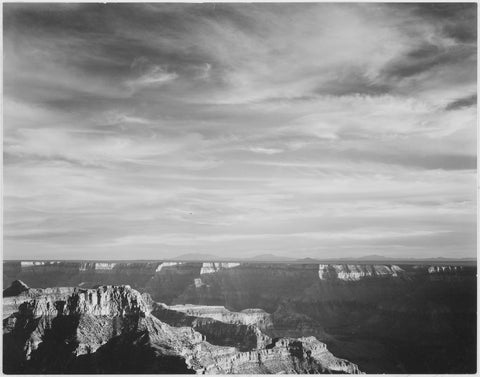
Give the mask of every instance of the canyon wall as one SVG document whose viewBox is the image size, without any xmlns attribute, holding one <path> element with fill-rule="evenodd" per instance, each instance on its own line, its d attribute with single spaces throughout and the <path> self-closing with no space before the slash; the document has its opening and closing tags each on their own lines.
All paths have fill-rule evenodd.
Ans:
<svg viewBox="0 0 480 377">
<path fill-rule="evenodd" d="M 171 326 L 156 316 L 155 303 L 129 286 L 102 286 L 95 289 L 88 289 L 68 287 L 61 289 L 24 289 L 17 295 L 4 297 L 4 303 L 16 301 L 17 308 L 4 320 L 3 350 L 4 372 L 11 373 L 49 374 L 54 373 L 187 373 L 215 374 L 302 373 L 360 373 L 358 366 L 346 360 L 337 358 L 328 351 L 326 345 L 312 337 L 295 339 L 285 338 L 272 340 L 266 337 L 264 343 L 258 343 L 249 350 L 243 351 L 235 347 L 221 346 L 209 343 L 203 335 L 190 326 Z M 27 287 L 24 283 L 17 282 L 14 286 Z M 215 327 L 217 320 L 208 324 Z"/>
<path fill-rule="evenodd" d="M 87 288 L 105 284 L 130 284 L 133 288 L 150 294 L 153 300 L 171 307 L 177 306 L 178 312 L 197 318 L 197 328 L 215 342 L 227 339 L 223 344 L 235 344 L 235 332 L 226 325 L 212 327 L 208 321 L 236 317 L 239 325 L 242 319 L 256 316 L 228 313 L 239 313 L 253 309 L 265 312 L 271 325 L 263 327 L 265 334 L 271 338 L 314 336 L 324 343 L 338 356 L 354 361 L 363 370 L 374 373 L 474 373 L 476 365 L 476 267 L 465 265 L 344 264 L 256 263 L 224 264 L 162 261 L 164 262 L 132 263 L 119 262 L 115 264 L 97 266 L 96 261 L 85 264 L 73 262 L 52 262 L 36 263 L 4 262 L 4 284 L 9 285 L 13 280 L 22 279 L 27 285 L 40 287 L 57 286 L 76 286 Z M 256 343 L 254 331 L 241 329 L 249 341 L 236 345 L 246 350 Z"/>
</svg>

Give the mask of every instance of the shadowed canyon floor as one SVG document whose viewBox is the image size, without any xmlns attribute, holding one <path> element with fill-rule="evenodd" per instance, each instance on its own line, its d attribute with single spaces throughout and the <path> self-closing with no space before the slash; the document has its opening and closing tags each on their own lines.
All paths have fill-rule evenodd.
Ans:
<svg viewBox="0 0 480 377">
<path fill-rule="evenodd" d="M 11 373 L 190 373 L 295 373 L 474 373 L 476 369 L 476 267 L 464 265 L 341 264 L 180 262 L 4 262 L 4 346 L 4 371 Z"/>
</svg>

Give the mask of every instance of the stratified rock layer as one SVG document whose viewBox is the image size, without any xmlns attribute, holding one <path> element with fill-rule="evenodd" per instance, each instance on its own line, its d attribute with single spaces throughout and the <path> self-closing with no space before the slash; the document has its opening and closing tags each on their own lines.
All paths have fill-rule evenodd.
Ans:
<svg viewBox="0 0 480 377">
<path fill-rule="evenodd" d="M 266 327 L 271 323 L 270 314 L 261 309 L 246 309 L 239 312 L 233 312 L 222 306 L 192 305 L 188 304 L 186 305 L 173 305 L 168 308 L 172 310 L 182 312 L 190 316 L 211 318 L 219 321 L 233 324 L 254 325 L 261 327 Z"/>
<path fill-rule="evenodd" d="M 155 317 L 155 304 L 146 296 L 127 286 L 102 286 L 96 289 L 67 288 L 53 289 L 27 289 L 15 297 L 4 298 L 4 303 L 14 312 L 4 319 L 4 371 L 8 373 L 204 373 L 212 374 L 239 373 L 293 373 L 326 372 L 359 373 L 358 367 L 348 361 L 336 358 L 327 350 L 325 345 L 314 338 L 296 339 L 278 339 L 267 343 L 268 337 L 264 337 L 265 343 L 259 343 L 252 349 L 242 353 L 238 348 L 214 345 L 206 341 L 206 337 L 189 326 L 173 327 Z M 248 328 L 254 325 L 240 325 Z M 241 320 L 249 321 L 240 315 Z M 215 327 L 215 322 L 209 324 Z"/>
<path fill-rule="evenodd" d="M 202 264 L 202 267 L 200 273 L 201 275 L 205 274 L 209 274 L 217 272 L 221 270 L 228 269 L 240 266 L 240 263 L 217 262 L 216 262 L 207 262 Z"/>
<path fill-rule="evenodd" d="M 395 265 L 364 265 L 342 264 L 319 264 L 319 277 L 321 280 L 338 279 L 346 281 L 357 281 L 363 278 L 370 277 L 397 277 L 405 272 L 403 269 Z"/>
<path fill-rule="evenodd" d="M 3 273 L 4 286 L 15 280 L 21 280 L 30 287 L 73 287 L 92 288 L 105 285 L 129 285 L 138 291 L 149 293 L 154 301 L 164 303 L 168 306 L 191 305 L 224 307 L 232 313 L 239 313 L 250 308 L 259 308 L 269 313 L 273 325 L 261 331 L 272 339 L 282 337 L 295 338 L 313 336 L 327 344 L 330 351 L 359 365 L 360 369 L 369 373 L 421 373 L 425 374 L 474 373 L 477 365 L 476 338 L 477 309 L 476 300 L 476 266 L 472 263 L 454 263 L 429 261 L 394 265 L 383 262 L 348 263 L 338 262 L 340 275 L 328 267 L 322 278 L 320 265 L 312 261 L 301 263 L 245 263 L 229 268 L 217 268 L 201 274 L 203 262 L 179 262 L 166 260 L 146 262 L 119 262 L 101 269 L 95 264 L 107 262 L 38 261 L 34 262 L 5 261 Z M 189 320 L 195 321 L 195 329 L 217 345 L 233 346 L 246 351 L 256 347 L 256 334 L 250 329 L 198 315 Z M 11 300 L 4 299 L 4 317 L 17 311 L 19 298 Z M 180 313 L 164 308 L 162 314 L 170 318 L 167 323 L 177 326 Z M 244 334 L 246 341 L 237 342 L 238 334 Z M 385 266 L 389 268 L 379 268 L 374 272 L 371 266 Z"/>
</svg>

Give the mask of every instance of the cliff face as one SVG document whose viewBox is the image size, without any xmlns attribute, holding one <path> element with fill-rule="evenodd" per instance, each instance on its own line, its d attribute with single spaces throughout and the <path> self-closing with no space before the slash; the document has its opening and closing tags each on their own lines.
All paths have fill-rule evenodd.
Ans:
<svg viewBox="0 0 480 377">
<path fill-rule="evenodd" d="M 37 287 L 77 286 L 87 288 L 92 288 L 99 285 L 129 285 L 138 290 L 149 293 L 154 300 L 166 303 L 223 305 L 237 309 L 260 307 L 270 312 L 276 310 L 279 296 L 297 297 L 302 291 L 320 283 L 327 285 L 334 284 L 338 281 L 362 283 L 364 279 L 433 280 L 459 280 L 471 274 L 471 268 L 460 266 L 417 266 L 369 264 L 288 264 L 207 262 L 203 263 L 170 261 L 137 263 L 123 262 L 79 262 L 25 261 L 25 262 L 4 262 L 4 286 L 8 286 L 13 280 L 21 280 L 27 285 Z M 219 290 L 225 292 L 227 284 L 237 284 L 242 288 L 253 288 L 236 291 L 234 285 L 229 294 L 220 298 L 215 292 Z"/>
<path fill-rule="evenodd" d="M 12 287 L 17 286 L 18 282 L 13 282 L 12 285 L 4 290 L 3 305 L 3 317 L 4 319 L 19 310 L 21 304 L 29 301 L 31 305 L 30 309 L 33 313 L 40 312 L 40 313 L 49 311 L 56 314 L 57 310 L 55 307 L 55 302 L 60 301 L 65 301 L 69 295 L 75 291 L 75 288 L 71 287 L 62 287 L 39 289 L 28 288 L 24 283 L 22 283 L 26 289 L 22 289 L 17 295 L 12 295 L 7 292 L 12 292 Z"/>
<path fill-rule="evenodd" d="M 208 263 L 203 263 L 202 266 L 200 273 L 201 275 L 204 274 L 214 273 L 219 271 L 220 270 L 232 268 L 240 266 L 240 263 L 232 263 L 212 262 L 206 262 Z"/>
<path fill-rule="evenodd" d="M 246 309 L 239 312 L 235 312 L 228 310 L 223 306 L 217 306 L 195 305 L 188 304 L 186 305 L 175 305 L 168 307 L 172 310 L 184 313 L 190 316 L 211 318 L 223 322 L 234 324 L 251 325 L 255 325 L 262 328 L 269 327 L 272 325 L 271 321 L 270 314 L 261 309 Z"/>
<path fill-rule="evenodd" d="M 242 352 L 236 348 L 214 345 L 206 341 L 204 335 L 187 326 L 173 327 L 155 317 L 155 304 L 128 286 L 103 286 L 96 289 L 67 288 L 63 289 L 24 290 L 16 298 L 17 310 L 4 320 L 4 371 L 8 373 L 220 373 L 263 373 L 283 370 L 294 373 L 304 373 L 310 371 L 359 373 L 358 367 L 348 361 L 335 358 L 326 348 L 324 344 L 313 338 L 305 339 L 283 339 L 261 344 L 246 352 Z M 194 317 L 203 320 L 207 318 Z"/>
<path fill-rule="evenodd" d="M 3 297 L 8 297 L 20 295 L 22 293 L 26 291 L 28 291 L 29 287 L 23 282 L 20 280 L 15 280 L 11 285 L 11 286 L 3 290 Z"/>
<path fill-rule="evenodd" d="M 335 355 L 355 362 L 364 371 L 375 373 L 465 373 L 476 369 L 476 266 L 363 264 L 334 264 L 242 263 L 238 265 L 206 262 L 202 263 L 163 261 L 162 262 L 99 264 L 101 262 L 40 262 L 34 263 L 4 262 L 4 284 L 19 278 L 27 285 L 40 287 L 61 286 L 92 288 L 98 285 L 119 285 L 130 284 L 134 289 L 149 293 L 154 301 L 165 303 L 161 320 L 174 326 L 191 316 L 189 324 L 215 345 L 236 347 L 246 352 L 257 347 L 258 338 L 252 325 L 271 339 L 282 337 L 295 338 L 313 336 L 326 343 Z M 4 297 L 4 314 L 8 316 L 18 309 L 19 298 Z M 262 317 L 271 324 L 262 327 L 256 322 Z M 257 308 L 269 315 L 257 311 L 245 316 L 250 308 Z M 34 295 L 31 290 L 20 295 Z M 243 334 L 244 341 L 238 341 L 239 334 Z M 65 300 L 59 292 L 58 300 Z M 185 317 L 181 321 L 177 317 L 181 314 Z"/>
<path fill-rule="evenodd" d="M 191 285 L 174 300 L 174 304 L 185 304 L 225 306 L 231 311 L 239 312 L 248 308 L 260 308 L 271 314 L 272 326 L 264 331 L 271 337 L 301 337 L 313 335 L 327 344 L 334 354 L 356 362 L 362 370 L 373 373 L 457 373 L 475 370 L 476 296 L 476 271 L 475 267 L 458 266 L 432 271 L 432 266 L 392 265 L 327 265 L 322 269 L 317 265 L 267 265 L 256 264 L 248 266 L 243 265 L 201 276 L 202 285 Z M 326 270 L 326 274 L 321 278 L 318 272 Z M 448 353 L 448 358 L 443 357 L 444 352 Z"/>
<path fill-rule="evenodd" d="M 346 281 L 357 281 L 363 278 L 384 277 L 397 277 L 405 272 L 403 269 L 395 265 L 357 265 L 347 264 L 343 265 L 337 264 L 328 264 L 330 265 L 319 264 L 319 277 L 321 280 L 338 279 Z"/>
<path fill-rule="evenodd" d="M 211 365 L 205 368 L 202 372 L 206 373 L 253 374 L 296 374 L 329 373 L 357 374 L 361 373 L 357 366 L 345 360 L 336 358 L 327 350 L 325 345 L 311 336 L 310 338 L 290 339 L 283 339 L 275 340 L 268 348 L 251 352 L 245 352 L 232 355 L 218 359 L 217 363 Z"/>
<path fill-rule="evenodd" d="M 22 303 L 24 310 L 30 311 L 33 317 L 81 314 L 86 314 L 100 316 L 114 316 L 127 315 L 140 312 L 148 313 L 149 309 L 138 292 L 127 286 L 114 287 L 108 286 L 104 286 L 96 289 L 54 288 L 35 290 L 28 293 L 29 298 Z"/>
<path fill-rule="evenodd" d="M 264 348 L 271 343 L 272 339 L 263 332 L 272 326 L 269 314 L 259 309 L 245 310 L 241 312 L 232 312 L 222 307 L 215 307 L 188 305 L 183 305 L 169 306 L 159 303 L 154 303 L 153 308 L 152 315 L 174 327 L 190 326 L 205 336 L 206 340 L 215 345 L 236 347 L 241 351 L 250 351 L 254 349 L 260 349 Z"/>
</svg>

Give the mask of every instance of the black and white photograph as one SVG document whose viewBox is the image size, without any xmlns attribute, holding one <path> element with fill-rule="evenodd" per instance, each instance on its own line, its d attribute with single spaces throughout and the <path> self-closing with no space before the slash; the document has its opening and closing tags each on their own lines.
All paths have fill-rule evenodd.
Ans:
<svg viewBox="0 0 480 377">
<path fill-rule="evenodd" d="M 2 2 L 3 44 L 2 124 L 3 138 L 3 245 L 2 252 L 3 316 L 2 373 L 15 375 L 124 374 L 397 374 L 476 374 L 477 365 L 477 2 L 130 2 Z"/>
</svg>

